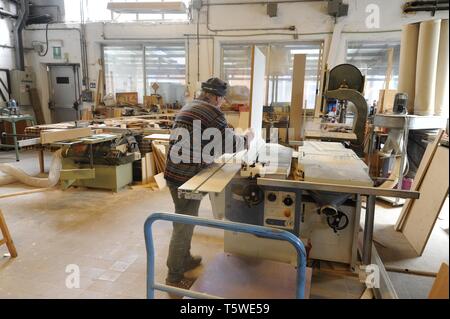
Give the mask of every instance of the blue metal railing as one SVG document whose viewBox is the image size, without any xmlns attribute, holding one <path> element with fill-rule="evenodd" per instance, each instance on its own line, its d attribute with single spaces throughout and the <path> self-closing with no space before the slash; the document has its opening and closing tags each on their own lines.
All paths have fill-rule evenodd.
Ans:
<svg viewBox="0 0 450 319">
<path fill-rule="evenodd" d="M 220 297 L 178 288 L 166 285 L 155 283 L 154 276 L 154 266 L 155 262 L 154 249 L 152 230 L 152 225 L 155 221 L 162 220 L 185 224 L 215 228 L 230 231 L 252 234 L 261 237 L 286 241 L 293 245 L 297 253 L 297 264 L 296 295 L 297 299 L 304 299 L 306 280 L 306 253 L 305 248 L 300 239 L 289 232 L 282 230 L 267 227 L 226 221 L 214 220 L 177 214 L 163 213 L 154 213 L 147 218 L 144 225 L 144 231 L 147 254 L 147 299 L 154 299 L 155 290 L 159 290 L 180 295 L 194 298 L 215 299 Z"/>
</svg>

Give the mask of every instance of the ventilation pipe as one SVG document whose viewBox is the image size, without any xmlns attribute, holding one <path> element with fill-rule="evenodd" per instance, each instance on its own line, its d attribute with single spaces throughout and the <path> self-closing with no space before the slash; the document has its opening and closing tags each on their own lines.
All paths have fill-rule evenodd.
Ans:
<svg viewBox="0 0 450 319">
<path fill-rule="evenodd" d="M 20 4 L 18 17 L 15 25 L 14 26 L 15 48 L 16 69 L 24 71 L 25 69 L 25 62 L 23 42 L 23 34 L 22 32 L 25 27 L 29 14 L 29 0 L 20 0 Z"/>
</svg>

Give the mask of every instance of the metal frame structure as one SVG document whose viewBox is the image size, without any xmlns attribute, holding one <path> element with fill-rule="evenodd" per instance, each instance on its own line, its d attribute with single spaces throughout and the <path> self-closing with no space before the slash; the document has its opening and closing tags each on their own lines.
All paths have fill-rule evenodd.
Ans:
<svg viewBox="0 0 450 319">
<path fill-rule="evenodd" d="M 34 126 L 36 122 L 35 118 L 33 116 L 29 115 L 18 115 L 6 116 L 0 115 L 0 122 L 8 122 L 11 124 L 12 130 L 12 134 L 5 134 L 13 137 L 13 145 L 7 144 L 2 144 L 0 141 L 0 147 L 11 148 L 15 150 L 16 161 L 18 162 L 20 160 L 19 153 L 19 149 L 21 146 L 19 142 L 18 138 L 21 134 L 17 134 L 16 123 L 22 121 L 30 121 L 32 126 Z"/>
<path fill-rule="evenodd" d="M 173 287 L 171 286 L 155 283 L 154 277 L 155 257 L 153 239 L 152 226 L 154 222 L 161 220 L 220 229 L 235 232 L 246 233 L 251 234 L 265 238 L 288 241 L 296 250 L 298 259 L 297 264 L 296 299 L 304 299 L 305 295 L 306 277 L 306 251 L 304 246 L 300 239 L 291 233 L 286 231 L 267 227 L 224 221 L 213 220 L 185 215 L 164 213 L 154 213 L 147 218 L 144 225 L 144 231 L 147 254 L 147 299 L 154 299 L 155 295 L 155 290 L 163 291 L 193 298 L 220 299 L 220 297 Z"/>
<path fill-rule="evenodd" d="M 404 169 L 407 159 L 407 150 L 409 134 L 409 130 L 425 130 L 445 128 L 448 120 L 444 117 L 434 116 L 420 116 L 412 115 L 390 114 L 376 114 L 373 120 L 373 127 L 381 127 L 391 129 L 401 129 L 403 132 L 402 137 L 403 143 L 401 153 L 400 169 L 398 173 L 399 179 L 397 189 L 401 190 L 403 186 Z M 368 165 L 370 171 L 372 163 L 371 159 L 374 152 L 375 144 L 375 140 L 377 133 L 375 129 L 371 131 L 369 143 L 369 161 Z M 394 201 L 391 202 L 395 205 L 401 205 L 404 203 L 400 201 L 400 197 L 395 197 Z M 388 198 L 382 198 L 386 200 Z"/>
<path fill-rule="evenodd" d="M 420 192 L 385 189 L 373 187 L 366 187 L 346 185 L 329 184 L 287 180 L 281 180 L 262 178 L 258 178 L 257 183 L 263 186 L 275 186 L 287 188 L 294 188 L 304 190 L 310 190 L 337 193 L 342 193 L 353 194 L 367 197 L 366 206 L 366 210 L 363 241 L 362 252 L 362 265 L 370 265 L 372 258 L 372 245 L 374 226 L 376 196 L 382 196 L 418 199 L 420 195 Z"/>
<path fill-rule="evenodd" d="M 109 47 L 119 47 L 125 49 L 135 48 L 139 48 L 142 52 L 142 65 L 143 95 L 146 96 L 151 94 L 151 88 L 149 89 L 147 85 L 147 77 L 150 75 L 147 69 L 148 64 L 147 57 L 147 52 L 150 52 L 149 47 L 154 45 L 169 46 L 183 46 L 185 53 L 184 78 L 185 84 L 189 82 L 189 75 L 188 77 L 189 67 L 188 59 L 189 49 L 185 40 L 168 40 L 164 39 L 158 40 L 154 39 L 142 40 L 136 42 L 132 38 L 127 41 L 110 41 L 106 43 L 101 43 L 101 58 L 103 71 L 103 81 L 106 91 L 106 77 L 107 79 L 106 69 L 105 50 Z M 172 78 L 173 83 L 177 83 L 176 78 Z"/>
</svg>

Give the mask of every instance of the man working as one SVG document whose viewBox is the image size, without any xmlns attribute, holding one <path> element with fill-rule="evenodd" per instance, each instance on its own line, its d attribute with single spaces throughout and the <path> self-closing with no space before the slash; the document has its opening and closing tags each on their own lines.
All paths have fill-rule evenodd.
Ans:
<svg viewBox="0 0 450 319">
<path fill-rule="evenodd" d="M 217 78 L 212 78 L 202 84 L 202 91 L 200 96 L 184 106 L 176 117 L 172 131 L 165 173 L 165 178 L 175 205 L 175 213 L 197 216 L 201 200 L 191 200 L 178 197 L 178 188 L 210 164 L 205 158 L 212 154 L 203 154 L 210 140 L 203 140 L 204 133 L 211 132 L 218 132 L 220 139 L 220 152 L 215 147 L 216 154 L 212 155 L 215 159 L 222 154 L 224 145 L 232 145 L 231 153 L 246 148 L 253 137 L 251 131 L 243 136 L 234 134 L 227 123 L 224 114 L 220 109 L 227 91 L 227 83 Z M 183 274 L 201 264 L 201 257 L 191 255 L 190 250 L 194 226 L 174 223 L 167 262 L 168 270 L 168 275 L 166 279 L 166 284 L 189 290 L 193 280 L 186 279 Z M 188 137 L 183 136 L 184 131 Z M 180 154 L 180 148 L 184 150 Z"/>
</svg>

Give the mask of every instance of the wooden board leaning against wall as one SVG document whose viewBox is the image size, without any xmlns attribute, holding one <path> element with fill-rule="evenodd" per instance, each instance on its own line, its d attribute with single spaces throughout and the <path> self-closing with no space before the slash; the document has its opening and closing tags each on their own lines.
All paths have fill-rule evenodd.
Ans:
<svg viewBox="0 0 450 319">
<path fill-rule="evenodd" d="M 294 60 L 292 80 L 292 94 L 290 112 L 290 128 L 294 130 L 294 136 L 290 136 L 290 139 L 297 140 L 301 140 L 302 130 L 303 107 L 304 99 L 304 83 L 306 68 L 306 54 L 294 54 Z"/>
</svg>

